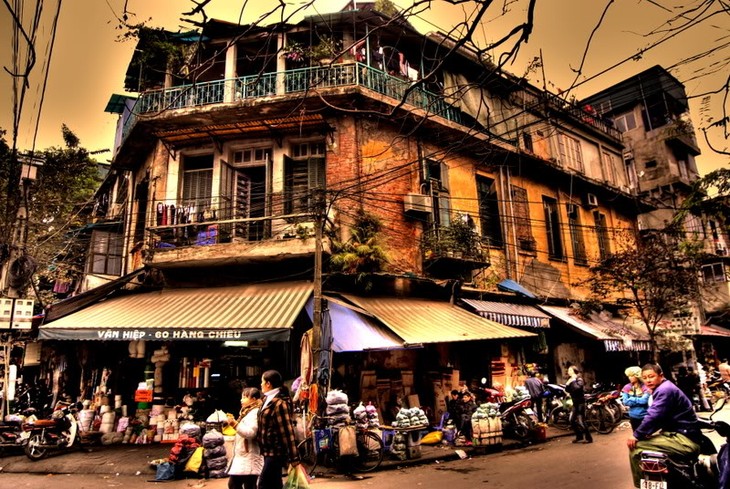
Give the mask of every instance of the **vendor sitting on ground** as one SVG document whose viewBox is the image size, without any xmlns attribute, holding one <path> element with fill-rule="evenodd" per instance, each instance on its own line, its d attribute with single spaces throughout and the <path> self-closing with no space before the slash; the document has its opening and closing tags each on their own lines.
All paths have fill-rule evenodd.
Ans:
<svg viewBox="0 0 730 489">
<path fill-rule="evenodd" d="M 459 427 L 461 433 L 464 437 L 467 445 L 471 445 L 473 435 L 471 419 L 473 414 L 476 409 L 476 403 L 471 392 L 467 391 L 462 393 L 460 400 L 457 404 L 457 418 L 460 422 L 456 425 Z"/>
</svg>

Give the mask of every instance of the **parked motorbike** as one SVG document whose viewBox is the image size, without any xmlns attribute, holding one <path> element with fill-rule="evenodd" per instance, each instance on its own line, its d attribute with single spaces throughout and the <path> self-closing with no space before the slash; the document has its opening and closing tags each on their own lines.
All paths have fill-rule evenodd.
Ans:
<svg viewBox="0 0 730 489">
<path fill-rule="evenodd" d="M 33 461 L 37 461 L 47 456 L 50 452 L 74 449 L 80 447 L 79 427 L 76 414 L 81 407 L 81 403 L 73 403 L 59 402 L 49 419 L 40 419 L 23 424 L 24 436 L 24 450 L 27 457 Z"/>
<path fill-rule="evenodd" d="M 531 437 L 538 422 L 537 418 L 532 408 L 532 404 L 531 399 L 527 398 L 522 400 L 514 401 L 504 402 L 499 405 L 502 427 L 505 433 L 510 433 L 517 439 L 521 441 L 526 441 Z"/>
<path fill-rule="evenodd" d="M 24 412 L 23 415 L 15 414 L 6 416 L 4 421 L 0 425 L 0 457 L 7 452 L 11 452 L 15 450 L 19 450 L 23 448 L 23 422 L 33 415 L 34 410 L 30 409 Z"/>
<path fill-rule="evenodd" d="M 547 389 L 550 393 L 546 400 L 546 415 L 548 424 L 554 427 L 562 430 L 566 430 L 570 429 L 570 413 L 572 409 L 572 402 L 565 390 L 564 386 L 557 384 L 547 384 Z"/>
<path fill-rule="evenodd" d="M 699 456 L 688 458 L 675 457 L 659 451 L 644 450 L 641 454 L 640 464 L 641 472 L 641 487 L 648 489 L 683 489 L 687 488 L 704 489 L 713 489 L 718 487 L 721 475 L 730 469 L 727 465 L 727 457 L 718 457 L 716 448 L 710 439 L 703 434 Z M 709 419 L 700 419 L 703 430 L 713 430 L 726 439 L 721 451 L 727 450 L 727 445 L 730 438 L 730 424 L 722 421 L 713 421 L 712 416 L 725 406 L 724 400 L 716 408 Z"/>
</svg>

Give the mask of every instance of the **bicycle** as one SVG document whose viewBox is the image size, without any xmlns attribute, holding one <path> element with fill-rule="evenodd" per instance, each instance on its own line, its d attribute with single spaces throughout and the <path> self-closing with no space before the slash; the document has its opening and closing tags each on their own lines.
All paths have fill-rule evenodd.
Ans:
<svg viewBox="0 0 730 489">
<path fill-rule="evenodd" d="M 322 465 L 334 467 L 350 465 L 355 472 L 370 472 L 379 467 L 384 457 L 384 445 L 381 437 L 367 429 L 356 427 L 356 444 L 358 454 L 348 460 L 341 460 L 339 455 L 338 432 L 339 428 L 326 426 L 329 417 L 314 414 L 306 427 L 305 438 L 298 445 L 298 449 L 301 463 L 307 474 L 311 476 L 318 465 Z"/>
</svg>

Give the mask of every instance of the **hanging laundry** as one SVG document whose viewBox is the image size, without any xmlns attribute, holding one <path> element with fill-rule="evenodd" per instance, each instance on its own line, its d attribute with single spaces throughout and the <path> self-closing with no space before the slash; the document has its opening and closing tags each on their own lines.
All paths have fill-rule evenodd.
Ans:
<svg viewBox="0 0 730 489">
<path fill-rule="evenodd" d="M 156 210 L 156 224 L 157 226 L 161 226 L 163 221 L 164 209 L 164 205 L 160 202 L 158 202 Z"/>
</svg>

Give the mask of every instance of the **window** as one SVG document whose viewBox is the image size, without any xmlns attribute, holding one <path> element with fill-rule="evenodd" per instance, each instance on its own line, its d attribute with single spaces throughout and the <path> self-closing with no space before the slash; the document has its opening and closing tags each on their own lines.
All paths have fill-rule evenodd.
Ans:
<svg viewBox="0 0 730 489">
<path fill-rule="evenodd" d="M 599 251 L 600 260 L 604 260 L 608 258 L 610 254 L 610 243 L 606 219 L 606 215 L 594 210 L 594 221 Z"/>
<path fill-rule="evenodd" d="M 646 169 L 653 168 L 657 167 L 657 161 L 655 160 L 651 160 L 644 163 L 646 164 L 644 165 Z"/>
<path fill-rule="evenodd" d="M 123 235 L 119 233 L 94 230 L 91 237 L 91 245 L 87 265 L 87 273 L 109 275 L 121 275 L 122 261 L 122 253 Z"/>
<path fill-rule="evenodd" d="M 433 202 L 433 221 L 436 227 L 449 227 L 451 220 L 451 206 L 449 189 L 448 166 L 442 161 L 427 159 L 425 167 L 427 172 L 426 179 L 429 185 Z"/>
<path fill-rule="evenodd" d="M 210 206 L 212 195 L 213 163 L 213 155 L 191 156 L 186 156 L 183 160 L 183 184 L 182 193 L 183 205 L 192 206 L 196 208 L 194 212 L 201 212 Z"/>
<path fill-rule="evenodd" d="M 270 148 L 252 148 L 236 151 L 233 154 L 233 166 L 256 166 L 263 165 L 270 161 L 272 152 Z"/>
<path fill-rule="evenodd" d="M 580 223 L 579 206 L 575 204 L 567 204 L 567 211 L 569 230 L 573 253 L 574 261 L 575 265 L 586 265 L 588 264 L 582 227 Z"/>
<path fill-rule="evenodd" d="M 532 135 L 526 132 L 522 134 L 523 144 L 524 149 L 530 152 L 533 152 L 533 142 Z"/>
<path fill-rule="evenodd" d="M 624 160 L 624 162 L 627 176 L 629 184 L 629 188 L 634 189 L 638 189 L 639 186 L 638 181 L 638 176 L 636 171 L 635 160 L 632 158 L 628 158 Z"/>
<path fill-rule="evenodd" d="M 326 183 L 325 166 L 325 146 L 323 142 L 296 143 L 292 147 L 292 157 L 285 157 L 285 213 L 289 214 L 298 213 L 309 213 L 313 212 L 314 195 L 313 190 L 319 188 L 323 189 Z"/>
<path fill-rule="evenodd" d="M 543 206 L 545 217 L 545 221 L 549 258 L 559 260 L 564 258 L 564 253 L 558 212 L 557 201 L 549 197 L 543 197 Z"/>
<path fill-rule="evenodd" d="M 727 278 L 725 272 L 724 267 L 722 263 L 715 263 L 713 264 L 703 265 L 701 268 L 703 281 L 709 284 L 721 282 L 726 282 Z"/>
<path fill-rule="evenodd" d="M 578 139 L 572 137 L 562 133 L 559 133 L 558 137 L 561 160 L 568 167 L 578 171 L 583 171 L 583 164 L 581 147 Z"/>
<path fill-rule="evenodd" d="M 494 180 L 483 176 L 477 176 L 477 189 L 479 205 L 479 215 L 481 236 L 488 238 L 488 245 L 493 246 L 502 246 L 503 242 L 499 210 L 499 202 L 496 191 L 496 186 Z"/>
<path fill-rule="evenodd" d="M 535 252 L 535 241 L 532 232 L 529 211 L 529 204 L 527 192 L 525 188 L 515 186 L 511 186 L 511 192 L 512 204 L 514 215 L 514 223 L 518 244 L 521 250 Z"/>
<path fill-rule="evenodd" d="M 611 153 L 602 150 L 601 156 L 602 156 L 603 173 L 605 181 L 615 184 L 619 184 L 616 172 L 616 167 L 615 163 L 617 160 L 617 156 Z"/>
<path fill-rule="evenodd" d="M 635 117 L 633 112 L 630 112 L 614 117 L 614 125 L 621 133 L 637 128 Z"/>
</svg>

